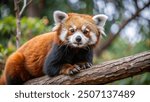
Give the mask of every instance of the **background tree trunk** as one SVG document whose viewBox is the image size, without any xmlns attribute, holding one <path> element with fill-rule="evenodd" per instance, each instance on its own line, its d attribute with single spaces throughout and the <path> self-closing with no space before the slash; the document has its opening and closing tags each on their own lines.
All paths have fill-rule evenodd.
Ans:
<svg viewBox="0 0 150 102">
<path fill-rule="evenodd" d="M 27 11 L 28 12 L 26 12 L 28 17 L 40 17 L 41 13 L 42 13 L 45 6 L 45 2 L 47 1 L 43 0 L 39 0 L 39 2 L 33 0 L 31 4 L 28 6 Z"/>
<path fill-rule="evenodd" d="M 130 56 L 126 57 L 116 60 L 108 61 L 103 63 L 99 65 L 96 65 L 91 68 L 83 70 L 79 73 L 73 76 L 60 75 L 55 77 L 51 77 L 45 76 L 38 78 L 27 81 L 25 84 L 29 85 L 32 84 L 34 85 L 39 84 L 46 84 L 44 85 L 53 84 L 89 84 L 104 84 L 109 83 L 113 81 L 125 78 L 135 76 L 133 75 L 141 74 L 139 73 L 150 71 L 150 51 L 146 51 L 148 52 L 145 52 Z"/>
<path fill-rule="evenodd" d="M 14 0 L 14 3 L 15 9 L 14 9 L 16 13 L 16 28 L 17 26 L 16 31 L 16 47 L 19 48 L 20 47 L 21 33 L 21 24 L 20 19 L 21 21 L 21 15 L 18 13 L 20 13 L 20 9 L 19 5 L 20 1 L 18 0 Z"/>
<path fill-rule="evenodd" d="M 4 62 L 0 61 L 0 72 L 3 70 L 5 65 Z"/>
</svg>

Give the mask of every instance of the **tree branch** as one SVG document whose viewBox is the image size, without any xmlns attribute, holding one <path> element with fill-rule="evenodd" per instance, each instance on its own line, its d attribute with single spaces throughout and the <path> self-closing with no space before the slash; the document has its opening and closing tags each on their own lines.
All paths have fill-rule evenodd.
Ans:
<svg viewBox="0 0 150 102">
<path fill-rule="evenodd" d="M 20 1 L 18 0 L 14 0 L 14 3 L 16 15 L 16 26 L 17 24 L 16 28 L 17 26 L 16 35 L 16 45 L 18 49 L 20 45 L 20 43 L 21 29 L 21 25 L 20 21 L 21 17 L 20 18 L 19 12 L 20 8 L 19 10 L 19 5 Z"/>
<path fill-rule="evenodd" d="M 21 10 L 19 14 L 20 18 L 22 14 L 27 5 L 27 0 L 24 0 L 22 9 Z"/>
<path fill-rule="evenodd" d="M 117 38 L 120 33 L 125 27 L 127 24 L 128 24 L 134 19 L 138 16 L 139 16 L 140 12 L 144 10 L 144 9 L 150 5 L 150 0 L 148 3 L 143 6 L 143 7 L 138 9 L 135 13 L 136 14 L 131 15 L 133 16 L 122 23 L 121 24 L 117 33 L 115 34 L 113 34 L 111 33 L 108 39 L 107 41 L 106 39 L 105 43 L 104 41 L 102 45 L 101 43 L 101 46 L 97 49 L 96 50 L 96 56 L 100 56 L 103 51 L 109 46 L 111 45 L 113 41 Z"/>
<path fill-rule="evenodd" d="M 33 0 L 31 0 L 27 2 L 27 0 L 24 0 L 22 9 L 21 10 L 19 14 L 20 18 L 21 17 L 25 9 L 32 1 Z"/>
<path fill-rule="evenodd" d="M 31 3 L 32 0 L 30 0 L 27 4 L 27 0 L 24 0 L 22 10 L 21 8 L 21 12 L 19 6 L 19 5 L 21 1 L 19 0 L 14 0 L 14 3 L 16 15 L 16 23 L 17 27 L 16 34 L 16 45 L 18 49 L 20 45 L 21 33 L 21 22 L 20 22 L 22 14 L 27 6 Z"/>
<path fill-rule="evenodd" d="M 139 74 L 143 72 L 150 71 L 150 51 L 146 51 L 148 52 L 145 52 L 130 56 L 126 57 L 116 60 L 108 61 L 103 63 L 99 65 L 96 65 L 91 68 L 83 70 L 79 73 L 73 76 L 61 75 L 54 77 L 43 76 L 43 77 L 33 79 L 26 82 L 25 84 L 29 85 L 44 84 L 46 85 L 51 84 L 87 84 L 104 84 L 109 83 L 113 81 L 125 78 L 134 76 L 135 75 Z"/>
<path fill-rule="evenodd" d="M 139 10 L 138 1 L 137 0 L 133 0 L 134 3 L 137 10 Z"/>
</svg>

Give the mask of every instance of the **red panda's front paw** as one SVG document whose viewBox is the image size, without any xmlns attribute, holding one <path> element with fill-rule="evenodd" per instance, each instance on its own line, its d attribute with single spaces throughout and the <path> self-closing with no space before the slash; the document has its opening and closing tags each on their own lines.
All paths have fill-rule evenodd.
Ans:
<svg viewBox="0 0 150 102">
<path fill-rule="evenodd" d="M 82 69 L 86 69 L 91 67 L 92 65 L 92 63 L 88 62 L 84 63 L 80 63 L 78 64 Z"/>
<path fill-rule="evenodd" d="M 76 65 L 66 64 L 64 66 L 63 64 L 62 70 L 61 68 L 60 74 L 71 75 L 73 75 L 79 72 L 80 72 L 81 68 L 80 69 L 79 65 L 74 64 Z"/>
<path fill-rule="evenodd" d="M 68 74 L 71 75 L 73 75 L 79 72 L 81 69 L 78 65 L 74 64 L 76 65 L 73 65 L 73 68 L 69 70 Z"/>
</svg>

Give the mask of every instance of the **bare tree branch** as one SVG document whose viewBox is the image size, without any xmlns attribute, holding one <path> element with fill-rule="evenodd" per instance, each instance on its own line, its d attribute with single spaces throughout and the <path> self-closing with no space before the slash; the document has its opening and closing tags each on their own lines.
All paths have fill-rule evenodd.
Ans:
<svg viewBox="0 0 150 102">
<path fill-rule="evenodd" d="M 27 0 L 24 0 L 22 9 L 21 10 L 19 14 L 20 18 L 21 17 L 25 9 L 32 1 L 33 0 L 31 0 L 27 2 Z"/>
<path fill-rule="evenodd" d="M 27 6 L 33 1 L 31 0 L 27 3 Z"/>
<path fill-rule="evenodd" d="M 18 49 L 20 45 L 21 33 L 21 22 L 20 24 L 21 17 L 26 7 L 30 4 L 32 0 L 30 0 L 28 3 L 27 0 L 24 0 L 22 10 L 21 8 L 21 12 L 19 6 L 19 5 L 21 1 L 19 0 L 14 0 L 14 3 L 16 15 L 16 23 L 17 27 L 16 34 L 17 32 L 16 37 L 16 45 Z"/>
<path fill-rule="evenodd" d="M 150 0 L 148 3 L 143 6 L 143 7 L 138 9 L 135 13 L 136 14 L 133 14 L 131 18 L 128 19 L 122 23 L 121 24 L 117 33 L 115 34 L 110 34 L 109 38 L 107 39 L 109 40 L 107 40 L 101 44 L 101 45 L 96 51 L 96 56 L 100 56 L 103 51 L 109 46 L 111 45 L 113 41 L 117 38 L 120 33 L 125 27 L 127 24 L 128 24 L 134 19 L 138 16 L 139 16 L 140 12 L 144 10 L 144 9 L 150 5 Z"/>
<path fill-rule="evenodd" d="M 133 0 L 134 3 L 137 10 L 139 10 L 138 1 L 137 0 Z"/>
<path fill-rule="evenodd" d="M 96 65 L 91 68 L 84 70 L 83 70 L 79 73 L 73 76 L 61 75 L 54 77 L 43 76 L 43 77 L 33 79 L 26 82 L 25 84 L 29 85 L 44 84 L 46 85 L 51 84 L 104 84 L 109 83 L 113 81 L 125 78 L 134 76 L 135 75 L 139 74 L 143 72 L 149 72 L 150 70 L 150 51 L 146 51 L 148 52 L 145 52 L 130 56 L 126 57 L 116 60 L 108 61 L 103 63 L 99 65 Z"/>
<path fill-rule="evenodd" d="M 22 14 L 27 5 L 27 0 L 24 0 L 22 9 L 21 10 L 19 14 L 20 18 Z"/>
</svg>

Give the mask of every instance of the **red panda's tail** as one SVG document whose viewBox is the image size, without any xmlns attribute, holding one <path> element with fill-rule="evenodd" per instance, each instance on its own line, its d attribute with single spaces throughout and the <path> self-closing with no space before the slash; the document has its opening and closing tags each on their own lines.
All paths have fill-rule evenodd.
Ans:
<svg viewBox="0 0 150 102">
<path fill-rule="evenodd" d="M 0 85 L 5 85 L 6 83 L 5 77 L 3 72 L 2 76 L 0 76 Z"/>
</svg>

